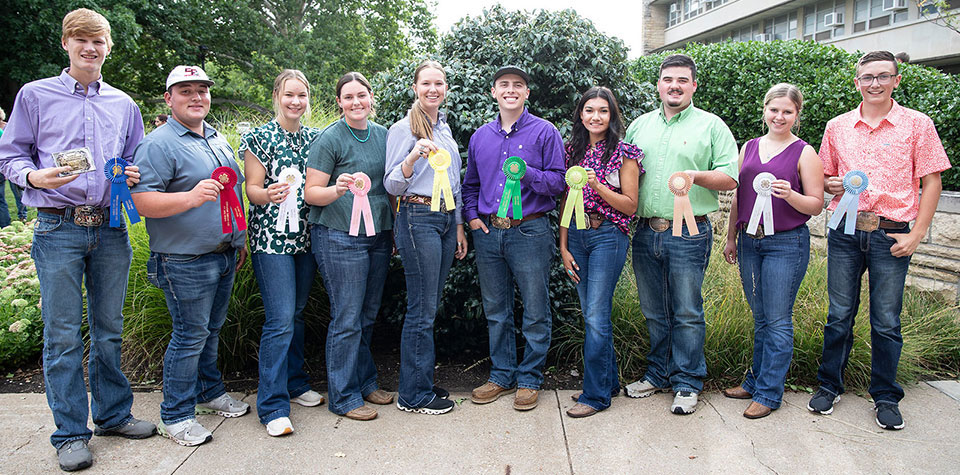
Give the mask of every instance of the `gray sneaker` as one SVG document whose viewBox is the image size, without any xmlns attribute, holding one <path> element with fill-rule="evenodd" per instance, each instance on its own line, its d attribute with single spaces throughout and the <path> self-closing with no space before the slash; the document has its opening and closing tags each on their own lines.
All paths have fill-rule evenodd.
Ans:
<svg viewBox="0 0 960 475">
<path fill-rule="evenodd" d="M 682 415 L 691 414 L 695 412 L 698 401 L 698 394 L 690 391 L 678 391 L 675 395 L 671 408 L 671 412 L 675 414 Z"/>
<path fill-rule="evenodd" d="M 657 387 L 645 379 L 643 379 L 630 384 L 625 387 L 625 392 L 628 397 L 635 398 L 645 398 L 657 393 L 668 391 L 671 388 L 663 388 Z"/>
<path fill-rule="evenodd" d="M 98 436 L 118 436 L 130 439 L 144 439 L 153 436 L 156 432 L 156 426 L 152 423 L 131 417 L 127 422 L 113 428 L 105 429 L 98 426 L 94 429 L 94 434 Z"/>
<path fill-rule="evenodd" d="M 57 450 L 58 460 L 60 468 L 65 471 L 74 471 L 89 468 L 92 464 L 92 455 L 87 445 L 87 440 L 81 439 L 66 442 Z"/>
<path fill-rule="evenodd" d="M 208 414 L 217 414 L 229 418 L 242 416 L 248 412 L 250 407 L 247 403 L 232 398 L 227 392 L 219 397 L 204 403 L 197 404 L 195 408 L 195 413 L 199 415 Z"/>
<path fill-rule="evenodd" d="M 167 426 L 162 422 L 156 427 L 161 436 L 171 439 L 180 445 L 185 446 L 197 446 L 212 440 L 212 433 L 205 428 L 195 419 L 189 419 Z"/>
</svg>

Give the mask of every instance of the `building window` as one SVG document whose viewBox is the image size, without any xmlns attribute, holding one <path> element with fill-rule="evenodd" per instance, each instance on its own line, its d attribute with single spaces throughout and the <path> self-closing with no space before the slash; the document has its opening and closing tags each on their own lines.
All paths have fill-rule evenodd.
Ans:
<svg viewBox="0 0 960 475">
<path fill-rule="evenodd" d="M 798 25 L 797 16 L 795 12 L 788 13 L 790 14 L 767 19 L 764 24 L 764 33 L 767 34 L 769 39 L 786 40 L 797 38 L 797 29 Z"/>
<path fill-rule="evenodd" d="M 667 28 L 671 27 L 683 22 L 690 20 L 700 15 L 710 11 L 722 5 L 735 1 L 736 0 L 677 0 L 668 5 L 668 11 Z"/>
<path fill-rule="evenodd" d="M 845 0 L 831 0 L 821 2 L 804 8 L 804 16 L 803 39 L 807 40 L 824 41 L 844 34 L 846 19 L 843 18 L 845 11 Z"/>
<path fill-rule="evenodd" d="M 896 10 L 884 10 L 884 3 L 892 4 L 891 0 L 855 0 L 855 6 L 854 25 L 853 32 L 861 32 L 866 30 L 885 27 L 895 23 L 906 21 L 909 16 L 909 12 L 907 8 Z"/>
</svg>

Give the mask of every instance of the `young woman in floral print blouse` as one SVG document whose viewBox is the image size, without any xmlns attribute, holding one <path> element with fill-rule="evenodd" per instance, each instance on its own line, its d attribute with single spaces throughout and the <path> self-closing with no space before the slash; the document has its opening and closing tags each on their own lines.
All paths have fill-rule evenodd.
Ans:
<svg viewBox="0 0 960 475">
<path fill-rule="evenodd" d="M 289 418 L 291 401 L 306 406 L 314 406 L 324 403 L 324 398 L 310 388 L 308 376 L 303 369 L 304 325 L 302 314 L 314 280 L 317 267 L 310 246 L 310 237 L 306 219 L 309 208 L 304 202 L 303 190 L 309 146 L 319 130 L 301 125 L 300 119 L 310 111 L 309 83 L 301 71 L 286 69 L 276 78 L 273 90 L 274 119 L 244 135 L 239 150 L 243 154 L 246 179 L 246 193 L 251 204 L 249 214 L 249 232 L 252 262 L 264 305 L 265 319 L 259 351 L 259 385 L 257 399 L 257 409 L 260 421 L 265 424 L 269 435 L 278 436 L 292 433 L 294 429 Z M 286 224 L 280 232 L 277 226 L 282 204 L 287 197 L 295 203 L 293 219 L 298 224 L 294 227 Z M 300 179 L 291 183 L 280 178 L 287 168 L 299 171 Z"/>
</svg>

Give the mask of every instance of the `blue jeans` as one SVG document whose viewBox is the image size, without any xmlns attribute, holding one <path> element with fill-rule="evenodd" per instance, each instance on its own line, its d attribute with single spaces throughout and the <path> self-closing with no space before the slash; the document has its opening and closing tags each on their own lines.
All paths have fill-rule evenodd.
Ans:
<svg viewBox="0 0 960 475">
<path fill-rule="evenodd" d="M 21 188 L 13 182 L 8 180 L 8 184 L 11 191 L 13 195 L 16 204 L 17 212 L 17 216 L 21 221 L 25 221 L 27 217 L 27 210 L 26 206 L 22 202 L 22 197 L 23 189 Z M 2 194 L 2 188 L 0 188 L 0 194 Z"/>
<path fill-rule="evenodd" d="M 685 225 L 681 236 L 674 237 L 670 228 L 659 233 L 650 228 L 646 219 L 640 219 L 632 243 L 632 264 L 637 283 L 639 302 L 647 324 L 650 341 L 646 379 L 657 387 L 670 388 L 675 392 L 682 391 L 702 392 L 702 380 L 706 375 L 706 366 L 704 354 L 705 326 L 701 289 L 712 246 L 712 228 L 709 219 L 698 223 L 699 234 L 690 236 Z"/>
<path fill-rule="evenodd" d="M 580 279 L 577 289 L 585 324 L 584 347 L 583 351 L 584 367 L 583 392 L 578 401 L 598 411 L 610 407 L 612 395 L 618 393 L 620 389 L 611 318 L 612 298 L 626 259 L 629 237 L 610 221 L 605 221 L 596 229 L 577 230 L 572 219 L 567 238 L 567 246 L 579 268 L 578 274 Z"/>
<path fill-rule="evenodd" d="M 35 224 L 32 254 L 38 274 L 42 301 L 43 337 L 43 370 L 47 401 L 53 413 L 56 430 L 49 440 L 57 448 L 68 442 L 79 439 L 89 440 L 93 433 L 87 428 L 88 406 L 83 370 L 84 340 L 81 332 L 84 305 L 82 287 L 86 288 L 90 344 L 88 363 L 93 423 L 102 428 L 109 429 L 126 423 L 131 416 L 132 394 L 128 381 L 121 370 L 122 314 L 132 253 L 126 228 L 110 228 L 107 220 L 99 227 L 75 226 L 70 208 L 64 217 L 40 211 Z"/>
<path fill-rule="evenodd" d="M 744 294 L 754 316 L 754 344 L 752 368 L 747 374 L 742 387 L 752 395 L 752 400 L 773 409 L 779 408 L 782 402 L 785 380 L 793 354 L 793 309 L 796 296 L 808 265 L 810 244 L 809 231 L 805 224 L 794 229 L 783 231 L 758 239 L 754 239 L 741 230 L 738 238 L 738 259 Z"/>
<path fill-rule="evenodd" d="M 911 257 L 893 257 L 889 249 L 895 242 L 888 234 L 909 232 L 909 227 L 902 230 L 877 230 L 872 232 L 856 231 L 854 236 L 831 230 L 828 235 L 828 280 L 829 312 L 824 331 L 823 354 L 817 377 L 821 388 L 833 395 L 844 393 L 843 376 L 853 343 L 854 319 L 860 305 L 861 276 L 869 269 L 869 280 L 871 339 L 871 378 L 869 391 L 875 402 L 899 403 L 905 393 L 896 380 L 897 368 L 902 347 L 900 318 L 905 280 Z"/>
<path fill-rule="evenodd" d="M 434 322 L 444 286 L 456 251 L 457 224 L 454 213 L 432 212 L 428 205 L 401 203 L 397 215 L 394 230 L 395 241 L 403 263 L 407 290 L 407 306 L 400 345 L 401 363 L 399 378 L 399 402 L 408 407 L 422 407 L 430 403 L 435 396 L 433 391 L 435 355 L 434 344 Z"/>
<path fill-rule="evenodd" d="M 163 379 L 163 401 L 161 405 L 161 419 L 167 425 L 195 417 L 195 405 L 218 398 L 225 393 L 222 376 L 217 366 L 219 333 L 226 319 L 236 268 L 236 250 L 232 249 L 227 252 L 195 255 L 152 253 L 147 262 L 148 279 L 163 291 L 172 322 L 172 335 L 164 356 Z"/>
<path fill-rule="evenodd" d="M 3 185 L 5 178 L 0 174 L 0 228 L 8 227 L 11 223 L 11 217 L 9 213 L 9 208 L 6 202 L 5 190 L 3 189 Z"/>
<path fill-rule="evenodd" d="M 552 316 L 549 302 L 548 283 L 556 245 L 553 233 L 546 217 L 537 218 L 508 229 L 499 229 L 491 226 L 485 216 L 483 221 L 489 230 L 488 234 L 480 230 L 472 231 L 483 305 L 488 325 L 490 355 L 492 364 L 489 381 L 506 388 L 518 387 L 538 390 L 543 380 L 542 372 L 551 339 Z M 526 344 L 522 361 L 517 364 L 516 334 L 513 311 L 514 301 L 514 280 L 519 288 L 524 308 L 521 331 Z"/>
<path fill-rule="evenodd" d="M 390 232 L 381 232 L 373 236 L 351 236 L 345 232 L 315 224 L 311 227 L 312 247 L 329 298 L 331 319 L 328 329 L 326 348 L 329 406 L 330 411 L 341 415 L 364 405 L 363 398 L 378 389 L 376 368 L 370 349 L 373 327 L 380 305 L 392 250 Z"/>
<path fill-rule="evenodd" d="M 259 287 L 264 307 L 265 319 L 259 347 L 259 380 L 257 398 L 257 410 L 261 423 L 265 424 L 280 417 L 290 417 L 290 400 L 310 390 L 309 377 L 304 370 L 304 321 L 302 313 L 310 293 L 317 267 L 313 255 L 308 253 L 294 254 L 279 254 L 251 253 L 251 259 L 253 268 Z"/>
</svg>

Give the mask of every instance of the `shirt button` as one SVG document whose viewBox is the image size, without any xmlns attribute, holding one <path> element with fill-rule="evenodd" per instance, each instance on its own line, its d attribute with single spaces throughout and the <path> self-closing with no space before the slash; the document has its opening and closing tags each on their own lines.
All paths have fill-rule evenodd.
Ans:
<svg viewBox="0 0 960 475">
<path fill-rule="evenodd" d="M 88 120 L 88 121 L 92 120 L 91 117 L 87 117 L 86 120 Z"/>
</svg>

